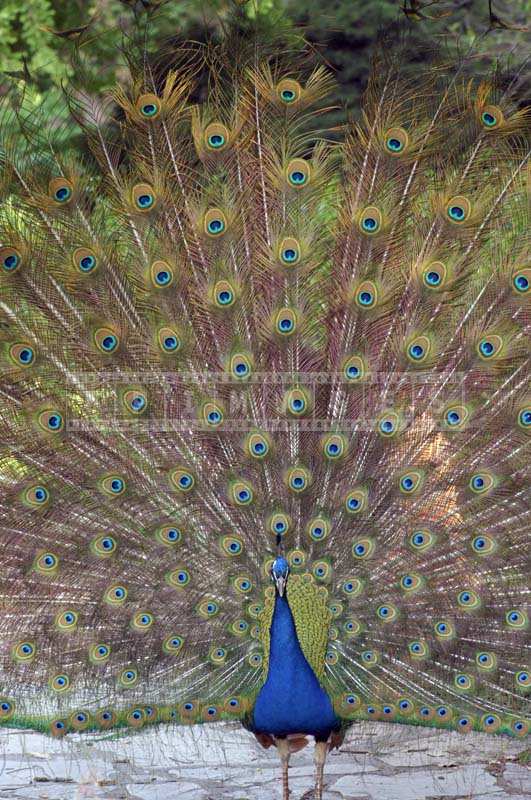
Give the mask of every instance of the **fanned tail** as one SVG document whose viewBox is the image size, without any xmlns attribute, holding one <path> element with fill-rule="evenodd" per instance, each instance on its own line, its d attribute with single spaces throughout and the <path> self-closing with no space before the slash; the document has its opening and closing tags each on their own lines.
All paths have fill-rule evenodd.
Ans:
<svg viewBox="0 0 531 800">
<path fill-rule="evenodd" d="M 290 52 L 259 51 L 247 44 L 239 51 L 186 45 L 167 58 L 131 58 L 132 80 L 97 101 L 77 89 L 68 97 L 74 120 L 84 133 L 89 153 L 80 160 L 31 116 L 20 120 L 28 142 L 3 141 L 3 185 L 10 194 L 0 213 L 0 308 L 2 428 L 0 516 L 5 547 L 2 575 L 1 715 L 7 723 L 31 725 L 62 735 L 69 730 L 247 717 L 267 673 L 270 623 L 274 598 L 269 573 L 279 536 L 290 565 L 288 594 L 302 650 L 344 721 L 374 716 L 398 721 L 524 733 L 529 674 L 524 655 L 527 632 L 525 535 L 529 512 L 525 491 L 531 414 L 528 385 L 529 278 L 528 243 L 529 117 L 496 78 L 469 82 L 460 63 L 411 68 L 401 47 L 383 48 L 374 64 L 361 118 L 338 144 L 324 136 L 320 119 L 332 84 L 327 71 Z M 199 104 L 197 84 L 208 89 Z"/>
</svg>

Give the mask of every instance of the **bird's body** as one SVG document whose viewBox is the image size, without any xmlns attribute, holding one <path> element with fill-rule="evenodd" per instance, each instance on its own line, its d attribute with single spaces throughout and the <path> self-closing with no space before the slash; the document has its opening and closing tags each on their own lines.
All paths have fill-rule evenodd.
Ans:
<svg viewBox="0 0 531 800">
<path fill-rule="evenodd" d="M 383 47 L 376 59 L 359 124 L 348 125 L 342 142 L 328 141 L 316 128 L 331 81 L 327 73 L 271 43 L 250 44 L 237 35 L 203 52 L 185 44 L 163 58 L 131 57 L 132 81 L 97 101 L 77 89 L 68 96 L 74 119 L 85 132 L 89 156 L 67 151 L 35 117 L 18 112 L 22 135 L 6 124 L 2 147 L 4 203 L 0 213 L 1 477 L 0 524 L 2 530 L 0 712 L 3 722 L 52 733 L 239 719 L 265 744 L 276 744 L 283 759 L 286 796 L 288 755 L 302 736 L 316 736 L 319 797 L 325 752 L 355 719 L 380 718 L 401 723 L 524 735 L 530 674 L 525 656 L 528 505 L 526 487 L 531 412 L 528 387 L 529 283 L 527 204 L 529 114 L 513 104 L 513 85 L 489 80 L 465 81 L 461 64 L 408 65 L 401 42 Z M 197 82 L 208 89 L 200 106 L 190 100 Z"/>
<path fill-rule="evenodd" d="M 303 654 L 297 637 L 294 623 L 287 599 L 283 597 L 277 597 L 271 628 L 270 664 L 267 678 L 258 695 L 253 708 L 252 717 L 252 727 L 256 732 L 281 736 L 300 733 L 314 736 L 316 739 L 326 741 L 333 729 L 339 728 L 340 722 L 334 712 L 331 700 L 325 692 Z"/>
</svg>

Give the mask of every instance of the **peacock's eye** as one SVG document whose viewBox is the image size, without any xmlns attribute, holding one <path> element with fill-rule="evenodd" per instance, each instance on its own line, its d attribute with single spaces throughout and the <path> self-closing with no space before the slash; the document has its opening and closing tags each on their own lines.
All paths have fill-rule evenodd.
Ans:
<svg viewBox="0 0 531 800">
<path fill-rule="evenodd" d="M 4 271 L 10 273 L 15 272 L 19 267 L 21 263 L 21 257 L 17 250 L 11 247 L 2 247 L 0 250 L 0 262 Z"/>
<path fill-rule="evenodd" d="M 142 114 L 147 117 L 151 117 L 157 113 L 158 109 L 157 104 L 150 102 L 143 105 L 142 104 L 141 111 Z"/>
<path fill-rule="evenodd" d="M 214 149 L 217 149 L 221 147 L 225 144 L 225 137 L 221 134 L 213 134 L 209 136 L 207 140 L 210 147 Z"/>
<path fill-rule="evenodd" d="M 409 351 L 410 356 L 415 360 L 419 360 L 423 357 L 424 353 L 424 348 L 418 344 L 410 346 Z"/>
<path fill-rule="evenodd" d="M 222 233 L 224 229 L 224 222 L 220 219 L 213 219 L 208 222 L 207 228 L 209 232 L 214 235 Z"/>
<path fill-rule="evenodd" d="M 137 201 L 138 206 L 143 209 L 147 209 L 151 207 L 154 203 L 154 199 L 153 195 L 147 193 L 143 193 L 138 196 Z"/>
<path fill-rule="evenodd" d="M 71 195 L 71 189 L 67 186 L 62 186 L 57 188 L 54 193 L 54 197 L 58 202 L 63 203 L 69 199 Z"/>
<path fill-rule="evenodd" d="M 465 216 L 465 211 L 460 205 L 454 205 L 449 208 L 448 212 L 450 217 L 454 220 L 459 221 L 463 220 Z"/>
</svg>

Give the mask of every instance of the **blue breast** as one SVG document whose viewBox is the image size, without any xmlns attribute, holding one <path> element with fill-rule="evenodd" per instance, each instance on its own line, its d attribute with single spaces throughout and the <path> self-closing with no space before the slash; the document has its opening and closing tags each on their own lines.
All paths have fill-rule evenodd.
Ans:
<svg viewBox="0 0 531 800">
<path fill-rule="evenodd" d="M 340 723 L 333 710 L 332 704 L 327 694 L 321 687 L 313 671 L 304 656 L 297 637 L 293 617 L 286 598 L 277 595 L 271 628 L 269 666 L 267 680 L 259 692 L 253 711 L 253 729 L 257 732 L 267 733 L 278 736 L 293 733 L 305 733 L 325 740 L 332 729 L 337 728 Z"/>
</svg>

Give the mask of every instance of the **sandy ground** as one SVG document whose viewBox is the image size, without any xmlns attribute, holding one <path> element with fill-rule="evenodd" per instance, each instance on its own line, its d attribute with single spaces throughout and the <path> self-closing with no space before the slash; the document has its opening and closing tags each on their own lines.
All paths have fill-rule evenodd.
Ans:
<svg viewBox="0 0 531 800">
<path fill-rule="evenodd" d="M 0 798 L 21 798 L 35 800 L 87 800 L 99 798 L 137 800 L 276 800 L 281 797 L 277 753 L 259 747 L 252 736 L 237 725 L 221 723 L 213 726 L 178 727 L 170 730 L 148 729 L 124 738 L 111 740 L 96 736 L 71 736 L 59 742 L 39 734 L 13 730 L 0 730 Z M 352 728 L 340 751 L 329 755 L 325 785 L 325 800 L 523 800 L 531 797 L 531 769 L 525 766 L 526 743 L 505 737 L 482 734 L 460 734 L 381 723 L 363 723 Z M 312 746 L 293 756 L 290 770 L 291 800 L 313 800 Z"/>
</svg>

